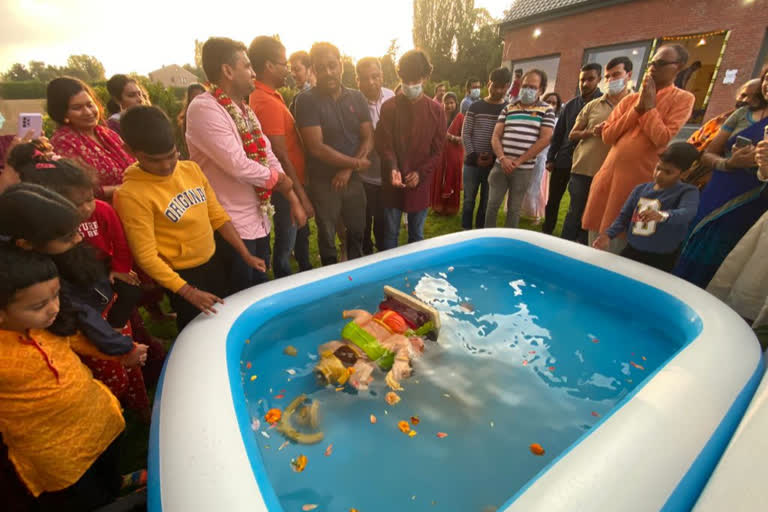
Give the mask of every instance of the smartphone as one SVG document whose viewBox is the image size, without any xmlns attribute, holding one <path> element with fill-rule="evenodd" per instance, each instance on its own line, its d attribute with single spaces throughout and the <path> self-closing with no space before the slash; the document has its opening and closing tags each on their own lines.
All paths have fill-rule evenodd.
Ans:
<svg viewBox="0 0 768 512">
<path fill-rule="evenodd" d="M 739 148 L 750 146 L 753 144 L 751 139 L 741 136 L 737 136 L 737 137 L 734 143 L 734 147 Z"/>
<path fill-rule="evenodd" d="M 43 121 L 42 114 L 36 113 L 20 113 L 18 117 L 17 134 L 22 140 L 31 131 L 33 132 L 32 137 L 34 139 L 39 138 L 42 134 Z"/>
</svg>

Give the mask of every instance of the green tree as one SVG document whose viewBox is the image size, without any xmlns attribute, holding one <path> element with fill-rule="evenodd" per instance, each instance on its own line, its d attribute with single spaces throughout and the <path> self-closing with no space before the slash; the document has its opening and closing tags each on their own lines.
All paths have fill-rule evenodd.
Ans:
<svg viewBox="0 0 768 512">
<path fill-rule="evenodd" d="M 48 65 L 41 61 L 29 61 L 29 70 L 35 80 L 46 83 L 61 75 L 61 70 L 54 66 Z"/>
<path fill-rule="evenodd" d="M 471 35 L 475 26 L 475 15 L 474 0 L 413 0 L 413 40 L 415 46 L 424 50 L 430 55 L 435 70 L 433 76 L 437 79 L 450 79 L 455 72 L 456 57 L 464 50 L 462 46 L 471 41 Z"/>
<path fill-rule="evenodd" d="M 467 39 L 459 44 L 460 50 L 456 57 L 455 69 L 452 78 L 459 83 L 471 77 L 477 77 L 484 81 L 491 71 L 500 66 L 502 58 L 502 45 L 498 33 L 497 25 L 499 21 L 493 18 L 485 8 L 475 9 L 474 16 L 474 23 L 470 32 L 466 35 Z"/>
<path fill-rule="evenodd" d="M 497 28 L 499 21 L 493 18 L 486 9 L 474 8 L 474 0 L 414 0 L 413 36 L 415 45 L 427 51 L 430 55 L 434 68 L 432 79 L 437 81 L 447 80 L 455 84 L 460 83 L 471 77 L 477 77 L 485 80 L 491 70 L 500 65 L 502 50 Z"/>
<path fill-rule="evenodd" d="M 399 81 L 396 69 L 396 59 L 399 48 L 398 41 L 397 39 L 392 39 L 386 53 L 380 59 L 382 69 L 383 83 L 385 87 L 394 88 Z"/>
<path fill-rule="evenodd" d="M 357 88 L 356 79 L 355 65 L 352 57 L 346 55 L 342 55 L 341 60 L 343 68 L 342 79 L 342 83 L 345 87 L 352 88 Z"/>
<path fill-rule="evenodd" d="M 79 55 L 73 55 L 68 57 L 65 70 L 67 74 L 70 74 L 84 81 L 90 82 L 97 81 L 102 81 L 106 79 L 104 67 L 100 61 L 95 57 L 83 54 Z"/>
<path fill-rule="evenodd" d="M 198 69 L 203 69 L 202 58 L 202 49 L 204 42 L 199 40 L 195 39 L 195 46 L 194 63 L 195 67 L 200 68 Z"/>
<path fill-rule="evenodd" d="M 3 77 L 4 80 L 9 81 L 29 81 L 33 80 L 33 75 L 27 68 L 24 64 L 20 63 L 14 63 L 11 67 L 5 74 Z"/>
</svg>

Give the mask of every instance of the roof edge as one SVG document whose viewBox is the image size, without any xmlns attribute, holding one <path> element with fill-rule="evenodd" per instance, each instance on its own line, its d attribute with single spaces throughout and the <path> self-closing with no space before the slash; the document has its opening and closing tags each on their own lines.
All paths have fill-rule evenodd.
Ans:
<svg viewBox="0 0 768 512">
<path fill-rule="evenodd" d="M 636 0 L 594 0 L 580 4 L 568 6 L 538 14 L 510 21 L 502 21 L 499 25 L 499 32 L 502 37 L 504 32 L 511 29 L 515 29 L 542 22 L 549 21 L 567 16 L 608 7 L 619 4 L 628 3 Z"/>
</svg>

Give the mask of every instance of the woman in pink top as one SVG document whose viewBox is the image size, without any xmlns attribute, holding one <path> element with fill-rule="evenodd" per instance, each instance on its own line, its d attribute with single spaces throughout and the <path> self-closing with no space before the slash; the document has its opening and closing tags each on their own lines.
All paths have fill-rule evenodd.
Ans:
<svg viewBox="0 0 768 512">
<path fill-rule="evenodd" d="M 85 167 L 94 169 L 99 180 L 94 193 L 98 198 L 110 200 L 114 191 L 123 181 L 123 172 L 135 161 L 123 150 L 123 142 L 119 135 L 103 125 L 103 111 L 90 87 L 78 79 L 67 77 L 60 77 L 51 81 L 47 88 L 47 104 L 48 114 L 59 126 L 51 138 L 51 142 L 57 154 L 63 157 L 73 159 Z"/>
<path fill-rule="evenodd" d="M 686 49 L 678 45 L 662 46 L 656 54 L 643 81 L 640 92 L 628 95 L 617 105 L 602 128 L 602 140 L 613 147 L 594 179 L 582 220 L 583 228 L 590 231 L 590 242 L 613 223 L 631 192 L 637 185 L 651 181 L 658 156 L 675 136 L 691 114 L 695 98 L 692 93 L 676 88 L 673 84 L 677 73 L 685 66 L 688 57 Z"/>
</svg>

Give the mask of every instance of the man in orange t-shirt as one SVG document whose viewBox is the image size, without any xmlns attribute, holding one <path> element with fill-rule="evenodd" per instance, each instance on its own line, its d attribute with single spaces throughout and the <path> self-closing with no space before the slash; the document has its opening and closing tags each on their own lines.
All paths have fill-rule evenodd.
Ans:
<svg viewBox="0 0 768 512">
<path fill-rule="evenodd" d="M 304 189 L 305 179 L 305 160 L 303 147 L 292 116 L 283 98 L 276 89 L 285 86 L 285 80 L 290 73 L 285 48 L 277 39 L 266 36 L 259 36 L 252 41 L 248 51 L 248 56 L 256 75 L 255 88 L 250 96 L 250 106 L 259 120 L 263 133 L 269 138 L 273 152 L 280 162 L 285 172 L 293 181 L 295 191 L 309 218 L 314 216 L 313 207 Z M 290 262 L 291 251 L 294 251 L 300 272 L 312 268 L 309 258 L 309 224 L 297 230 L 291 219 L 289 202 L 278 192 L 271 197 L 276 211 L 273 218 L 274 224 L 273 269 L 276 279 L 292 274 Z"/>
</svg>

